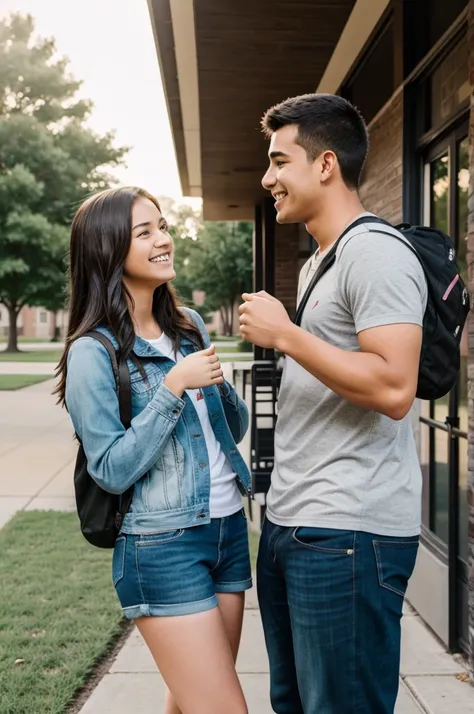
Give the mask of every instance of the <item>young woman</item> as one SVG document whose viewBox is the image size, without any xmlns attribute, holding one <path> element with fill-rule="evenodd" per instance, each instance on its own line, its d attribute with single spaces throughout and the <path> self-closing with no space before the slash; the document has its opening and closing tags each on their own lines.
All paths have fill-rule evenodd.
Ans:
<svg viewBox="0 0 474 714">
<path fill-rule="evenodd" d="M 133 499 L 116 542 L 113 559 L 113 581 L 126 618 L 134 619 L 168 686 L 165 714 L 246 714 L 247 708 L 234 666 L 241 636 L 245 591 L 252 586 L 246 522 L 241 495 L 249 492 L 251 476 L 236 446 L 248 429 L 248 408 L 223 377 L 221 365 L 198 313 L 178 306 L 170 282 L 174 277 L 172 239 L 157 200 L 139 188 L 121 188 L 104 191 L 87 200 L 78 210 L 72 224 L 70 255 L 71 296 L 69 329 L 64 355 L 59 366 L 59 398 L 68 410 L 87 457 L 90 474 L 104 490 L 118 495 L 134 485 Z M 103 345 L 91 337 L 81 337 L 90 329 L 100 329 L 128 359 L 131 376 L 133 418 L 129 430 L 120 421 L 114 376 L 110 359 Z M 143 368 L 130 358 L 132 351 Z"/>
</svg>

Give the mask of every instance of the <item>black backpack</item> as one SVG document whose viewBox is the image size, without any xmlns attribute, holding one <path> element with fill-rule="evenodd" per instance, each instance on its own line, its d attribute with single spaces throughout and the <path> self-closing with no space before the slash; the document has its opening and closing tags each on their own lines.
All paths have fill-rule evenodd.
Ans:
<svg viewBox="0 0 474 714">
<path fill-rule="evenodd" d="M 98 486 L 88 472 L 87 459 L 82 444 L 76 434 L 79 444 L 74 473 L 74 484 L 77 510 L 80 522 L 81 531 L 88 542 L 97 547 L 104 548 L 113 548 L 124 518 L 129 509 L 132 500 L 134 487 L 130 487 L 125 493 L 120 496 L 108 493 Z M 126 360 L 118 361 L 116 351 L 112 343 L 105 335 L 98 331 L 90 331 L 83 335 L 98 340 L 107 349 L 112 365 L 116 381 L 120 415 L 121 422 L 127 430 L 131 422 L 131 398 L 130 375 Z"/>
<path fill-rule="evenodd" d="M 435 400 L 447 394 L 455 384 L 460 366 L 460 342 L 463 329 L 470 308 L 468 292 L 460 276 L 455 260 L 455 250 L 451 239 L 439 230 L 421 226 L 414 226 L 404 223 L 394 227 L 401 235 L 377 229 L 378 232 L 399 240 L 415 253 L 423 268 L 428 288 L 427 305 L 423 320 L 423 335 L 416 397 L 423 399 Z M 295 318 L 295 324 L 300 325 L 303 311 L 314 287 L 321 277 L 334 263 L 338 244 L 346 234 L 356 226 L 369 223 L 378 223 L 394 228 L 386 220 L 373 216 L 365 216 L 354 221 L 343 233 L 325 256 L 310 283 L 299 305 Z"/>
</svg>

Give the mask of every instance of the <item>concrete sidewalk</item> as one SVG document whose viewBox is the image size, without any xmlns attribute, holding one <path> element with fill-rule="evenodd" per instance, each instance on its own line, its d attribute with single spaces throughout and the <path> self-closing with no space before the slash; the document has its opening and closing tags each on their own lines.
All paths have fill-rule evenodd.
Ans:
<svg viewBox="0 0 474 714">
<path fill-rule="evenodd" d="M 75 510 L 73 486 L 73 467 L 77 449 L 67 413 L 55 405 L 55 398 L 50 395 L 55 383 L 50 380 L 18 391 L 0 391 L 0 527 L 19 510 L 46 509 Z"/>
<path fill-rule="evenodd" d="M 403 621 L 402 658 L 400 688 L 396 710 L 396 714 L 465 714 L 474 712 L 474 690 L 469 683 L 457 678 L 467 676 L 464 666 L 445 653 L 415 613 L 407 606 Z M 138 631 L 135 629 L 106 674 L 82 709 L 80 714 L 128 714 L 131 710 L 141 714 L 157 714 L 164 702 L 165 685 Z M 241 648 L 237 664 L 237 669 L 247 701 L 250 714 L 271 714 L 272 710 L 269 700 L 269 686 L 268 663 L 255 591 L 248 593 Z M 341 663 L 341 676 L 344 676 L 344 664 Z"/>
<path fill-rule="evenodd" d="M 0 527 L 20 509 L 47 509 L 68 510 L 75 509 L 72 476 L 77 446 L 72 437 L 72 431 L 67 413 L 57 407 L 51 393 L 54 382 L 49 381 L 15 392 L 0 392 Z M 396 713 L 401 714 L 474 714 L 474 690 L 466 680 L 466 671 L 462 662 L 449 656 L 416 614 L 407 606 L 403 620 L 403 646 L 400 693 Z M 141 714 L 159 714 L 164 692 L 163 681 L 138 633 L 133 631 L 120 653 L 83 708 L 81 714 L 127 714 L 131 711 Z M 271 714 L 268 692 L 268 664 L 255 594 L 252 590 L 248 596 L 241 650 L 238 661 L 238 670 L 249 705 L 250 714 Z M 244 453 L 249 452 L 248 436 L 241 446 Z M 344 677 L 344 666 L 342 662 L 340 675 Z"/>
<path fill-rule="evenodd" d="M 4 362 L 0 361 L 0 374 L 27 375 L 47 375 L 53 377 L 57 366 L 57 363 L 43 362 Z"/>
<path fill-rule="evenodd" d="M 57 363 L 43 362 L 4 362 L 0 361 L 0 375 L 6 374 L 9 375 L 47 375 L 53 377 L 57 367 Z M 222 360 L 242 360 L 242 353 L 226 353 L 221 355 Z M 239 361 L 238 364 L 251 364 L 250 360 L 241 362 Z M 223 362 L 223 365 L 231 363 L 228 362 Z"/>
</svg>

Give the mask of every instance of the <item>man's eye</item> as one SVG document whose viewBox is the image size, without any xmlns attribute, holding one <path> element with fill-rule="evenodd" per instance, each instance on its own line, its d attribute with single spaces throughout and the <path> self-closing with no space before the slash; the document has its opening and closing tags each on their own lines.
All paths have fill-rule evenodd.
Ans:
<svg viewBox="0 0 474 714">
<path fill-rule="evenodd" d="M 276 164 L 277 167 L 279 168 L 285 164 L 285 162 L 281 161 L 277 161 Z"/>
<path fill-rule="evenodd" d="M 168 232 L 169 229 L 168 224 L 162 224 L 160 228 L 163 232 Z"/>
</svg>

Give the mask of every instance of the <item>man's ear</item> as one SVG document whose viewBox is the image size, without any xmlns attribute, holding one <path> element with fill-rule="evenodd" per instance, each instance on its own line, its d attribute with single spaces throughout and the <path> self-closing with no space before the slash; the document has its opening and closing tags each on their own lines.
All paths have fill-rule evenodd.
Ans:
<svg viewBox="0 0 474 714">
<path fill-rule="evenodd" d="M 336 154 L 332 150 L 327 150 L 321 154 L 320 159 L 321 172 L 320 175 L 320 181 L 323 183 L 327 181 L 334 176 L 334 172 L 337 170 L 338 162 Z"/>
</svg>

